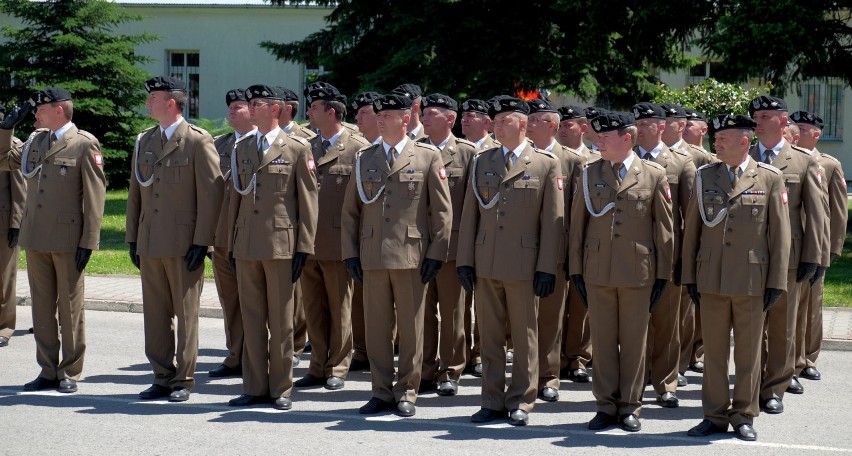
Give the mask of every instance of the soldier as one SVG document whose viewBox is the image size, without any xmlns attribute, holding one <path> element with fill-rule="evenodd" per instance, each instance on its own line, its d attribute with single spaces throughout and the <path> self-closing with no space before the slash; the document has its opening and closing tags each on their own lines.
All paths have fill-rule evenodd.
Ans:
<svg viewBox="0 0 852 456">
<path fill-rule="evenodd" d="M 7 171 L 20 170 L 28 181 L 26 205 L 21 226 L 20 246 L 26 249 L 27 268 L 32 298 L 33 331 L 37 349 L 36 359 L 42 370 L 36 379 L 24 385 L 25 392 L 55 388 L 62 393 L 75 393 L 83 366 L 86 347 L 84 307 L 84 270 L 93 251 L 98 248 L 105 201 L 105 178 L 99 142 L 93 135 L 77 128 L 72 121 L 74 108 L 71 93 L 61 88 L 49 88 L 32 94 L 29 100 L 10 111 L 0 125 L 0 169 Z M 23 145 L 13 140 L 14 127 L 35 107 L 35 130 Z"/>
<path fill-rule="evenodd" d="M 564 200 L 562 196 L 563 180 L 558 159 L 551 153 L 533 148 L 525 138 L 530 108 L 526 101 L 506 96 L 495 100 L 489 108 L 489 114 L 494 120 L 495 135 L 502 145 L 484 151 L 477 155 L 471 166 L 471 182 L 466 194 L 458 245 L 457 270 L 462 285 L 469 294 L 475 292 L 476 315 L 479 321 L 483 364 L 481 409 L 471 417 L 471 422 L 482 423 L 508 417 L 511 425 L 526 425 L 535 403 L 538 377 L 538 299 L 549 296 L 555 290 L 560 238 L 563 227 Z M 511 384 L 506 390 L 506 329 L 511 335 L 515 353 Z"/>
<path fill-rule="evenodd" d="M 187 97 L 185 81 L 166 76 L 152 78 L 144 83 L 149 95 L 146 103 L 150 117 L 160 124 L 139 134 L 133 154 L 126 223 L 126 239 L 131 260 L 141 273 L 144 311 L 145 351 L 154 372 L 154 381 L 151 387 L 139 393 L 140 399 L 153 399 L 168 396 L 171 401 L 180 402 L 188 400 L 194 384 L 194 375 L 198 352 L 198 316 L 203 280 L 204 258 L 209 246 L 213 245 L 222 200 L 223 180 L 213 139 L 206 131 L 188 123 L 182 116 Z"/>
<path fill-rule="evenodd" d="M 214 240 L 214 249 L 212 259 L 215 281 L 220 302 L 223 312 L 228 355 L 220 365 L 208 373 L 210 377 L 217 378 L 243 375 L 241 361 L 243 351 L 244 333 L 238 294 L 238 284 L 235 272 L 231 269 L 228 256 L 229 249 L 227 215 L 230 200 L 231 172 L 231 155 L 237 141 L 246 136 L 251 136 L 256 132 L 256 128 L 252 123 L 244 91 L 240 89 L 233 89 L 226 93 L 225 99 L 228 110 L 228 122 L 235 131 L 215 138 L 214 144 L 219 156 L 219 164 L 223 177 L 224 190 L 222 203 Z"/>
<path fill-rule="evenodd" d="M 637 130 L 637 155 L 644 160 L 652 161 L 664 167 L 672 196 L 671 201 L 674 235 L 674 266 L 673 273 L 674 283 L 666 287 L 659 304 L 650 317 L 647 359 L 650 369 L 650 381 L 657 395 L 656 402 L 663 407 L 674 408 L 680 405 L 675 391 L 678 385 L 680 342 L 679 338 L 681 293 L 680 282 L 681 263 L 680 258 L 680 251 L 682 239 L 683 217 L 686 212 L 686 204 L 691 196 L 696 169 L 690 154 L 679 149 L 669 149 L 663 141 L 663 136 L 667 127 L 667 109 L 654 103 L 639 103 L 633 107 Z M 673 122 L 675 128 L 680 128 L 679 122 Z"/>
<path fill-rule="evenodd" d="M 701 166 L 696 179 L 696 194 L 689 202 L 683 248 L 683 281 L 695 305 L 700 308 L 703 337 L 706 349 L 702 391 L 703 421 L 688 431 L 689 436 L 704 436 L 726 432 L 729 425 L 734 427 L 737 437 L 744 440 L 755 440 L 757 436 L 752 422 L 759 412 L 757 400 L 760 380 L 760 350 L 765 312 L 777 301 L 786 285 L 796 285 L 787 281 L 786 267 L 790 251 L 790 228 L 786 207 L 788 198 L 781 172 L 776 168 L 754 160 L 748 153 L 755 123 L 746 116 L 725 114 L 713 119 L 716 155 L 722 162 Z M 729 396 L 730 332 L 733 331 L 735 372 L 733 402 Z"/>
<path fill-rule="evenodd" d="M 800 129 L 793 120 L 788 120 L 787 124 L 783 130 L 783 136 L 786 141 L 793 146 L 797 146 L 800 138 Z"/>
<path fill-rule="evenodd" d="M 294 302 L 293 285 L 300 277 L 308 255 L 314 253 L 314 242 L 317 225 L 317 188 L 314 162 L 308 141 L 294 135 L 288 135 L 279 127 L 278 120 L 287 100 L 287 93 L 280 89 L 263 85 L 251 85 L 245 92 L 252 120 L 259 132 L 238 142 L 232 154 L 232 185 L 228 215 L 230 249 L 238 277 L 241 311 L 245 332 L 243 363 L 243 395 L 229 401 L 230 406 L 243 406 L 272 401 L 275 409 L 288 410 L 292 407 L 291 396 L 294 341 L 293 308 Z"/>
<path fill-rule="evenodd" d="M 786 103 L 781 99 L 770 96 L 759 96 L 750 102 L 749 111 L 756 124 L 755 133 L 759 141 L 749 152 L 752 159 L 773 165 L 782 171 L 787 190 L 792 240 L 786 290 L 781 296 L 779 302 L 767 312 L 765 327 L 764 370 L 760 391 L 761 407 L 769 414 L 783 413 L 783 395 L 789 387 L 792 392 L 804 389 L 796 378 L 794 349 L 796 317 L 801 283 L 812 278 L 821 259 L 820 237 L 823 230 L 824 214 L 821 197 L 819 167 L 815 159 L 803 150 L 793 146 L 783 139 L 783 129 L 788 120 Z"/>
<path fill-rule="evenodd" d="M 0 226 L 0 230 L 6 230 L 6 242 L 0 241 L 0 347 L 7 346 L 14 332 L 16 324 L 16 307 L 17 303 L 16 286 L 17 265 L 19 254 L 18 242 L 26 197 L 26 183 L 20 170 L 0 172 L 0 216 L 5 217 L 6 223 Z M 11 149 L 23 147 L 20 140 L 12 136 Z M 0 122 L 4 119 L 6 111 L 4 107 L 0 107 Z"/>
<path fill-rule="evenodd" d="M 557 270 L 566 272 L 560 273 L 553 293 L 546 297 L 539 299 L 538 320 L 538 360 L 539 368 L 538 385 L 538 398 L 548 402 L 558 401 L 558 395 L 561 360 L 561 346 L 563 334 L 563 325 L 568 288 L 567 260 L 569 229 L 569 219 L 563 217 L 563 229 L 560 234 L 558 246 Z M 570 214 L 574 183 L 586 161 L 584 156 L 575 150 L 560 144 L 556 141 L 557 132 L 560 127 L 561 117 L 556 107 L 549 102 L 541 99 L 535 99 L 528 102 L 530 109 L 526 134 L 536 148 L 552 153 L 559 160 L 563 185 L 568 188 L 563 194 L 564 214 Z"/>
<path fill-rule="evenodd" d="M 418 141 L 435 146 L 441 151 L 441 162 L 446 172 L 452 208 L 452 228 L 446 265 L 442 267 L 436 278 L 428 284 L 425 301 L 423 351 L 423 361 L 419 393 L 437 389 L 438 395 L 451 396 L 457 393 L 459 380 L 466 363 L 464 315 L 466 296 L 456 275 L 456 257 L 459 225 L 463 209 L 464 197 L 468 182 L 468 165 L 477 151 L 475 144 L 468 140 L 456 138 L 451 131 L 456 120 L 458 107 L 457 101 L 438 92 L 422 98 L 424 132 L 428 137 Z M 438 318 L 440 312 L 440 331 Z"/>
<path fill-rule="evenodd" d="M 351 320 L 353 344 L 353 354 L 349 368 L 349 372 L 367 370 L 370 366 L 366 348 L 365 321 L 363 298 L 363 284 L 354 280 L 354 287 L 351 308 Z M 352 103 L 352 107 L 356 112 L 356 119 L 359 130 L 367 141 L 374 145 L 381 143 L 382 139 L 377 126 L 377 115 L 373 107 L 374 102 L 382 96 L 375 92 L 365 92 L 355 97 Z"/>
<path fill-rule="evenodd" d="M 696 146 L 707 152 L 704 148 L 704 139 L 708 130 L 707 119 L 704 113 L 695 110 L 691 108 L 685 107 L 684 110 L 687 119 L 683 134 L 683 138 L 685 142 Z"/>
<path fill-rule="evenodd" d="M 364 415 L 396 409 L 400 416 L 413 416 L 420 378 L 425 294 L 427 284 L 436 277 L 447 256 L 451 230 L 452 212 L 446 172 L 441 163 L 441 153 L 432 146 L 412 141 L 406 134 L 406 126 L 411 120 L 412 100 L 404 95 L 387 94 L 374 102 L 382 143 L 363 149 L 356 160 L 355 168 L 356 178 L 347 186 L 342 215 L 342 246 L 347 270 L 355 280 L 364 284 L 364 312 L 371 317 L 366 320 L 366 342 L 372 377 L 372 399 L 358 410 Z M 394 386 L 393 329 L 396 320 L 399 330 L 398 382 Z"/>
<path fill-rule="evenodd" d="M 666 169 L 654 162 L 639 159 L 633 152 L 637 131 L 632 113 L 606 112 L 592 120 L 592 127 L 598 134 L 597 143 L 602 159 L 586 166 L 583 172 L 581 187 L 575 195 L 572 207 L 569 257 L 571 278 L 588 307 L 595 357 L 595 374 L 592 379 L 597 413 L 587 426 L 593 430 L 603 429 L 618 422 L 625 431 L 640 431 L 639 415 L 646 368 L 645 351 L 650 315 L 658 303 L 672 274 L 674 245 L 672 220 L 671 193 L 666 177 Z"/>
<path fill-rule="evenodd" d="M 411 140 L 416 141 L 426 136 L 420 121 L 421 114 L 422 90 L 420 86 L 416 84 L 407 83 L 399 86 L 390 93 L 394 94 L 404 96 L 412 100 L 411 113 L 411 120 L 407 127 L 407 134 Z"/>
<path fill-rule="evenodd" d="M 293 384 L 297 387 L 304 387 L 321 385 L 330 390 L 338 390 L 344 387 L 352 354 L 351 306 L 353 289 L 353 281 L 346 271 L 341 252 L 341 207 L 357 152 L 370 144 L 363 136 L 353 133 L 341 125 L 346 113 L 346 97 L 335 87 L 327 83 L 317 82 L 309 86 L 311 101 L 308 111 L 314 125 L 319 128 L 321 134 L 310 140 L 312 154 L 316 164 L 319 210 L 313 256 L 307 261 L 301 281 L 304 294 L 307 325 L 312 348 L 310 365 L 307 375 Z"/>
<path fill-rule="evenodd" d="M 688 115 L 685 109 L 679 105 L 672 103 L 661 103 L 660 106 L 664 111 L 666 116 L 666 126 L 661 139 L 665 145 L 671 149 L 675 149 L 680 150 L 689 155 L 696 169 L 701 166 L 716 161 L 715 157 L 700 146 L 691 144 L 684 139 L 684 135 L 687 130 L 687 124 L 692 120 L 688 120 Z M 695 140 L 700 143 L 703 141 L 703 134 L 699 132 L 702 136 Z M 692 125 L 693 134 L 695 129 Z"/>
<path fill-rule="evenodd" d="M 818 115 L 805 111 L 798 111 L 791 116 L 800 130 L 799 147 L 807 151 L 812 151 L 823 171 L 822 177 L 823 205 L 827 204 L 826 212 L 827 218 L 827 235 L 823 239 L 821 260 L 814 277 L 808 282 L 804 282 L 797 326 L 797 361 L 795 370 L 801 377 L 811 380 L 818 380 L 822 377 L 816 366 L 816 361 L 820 351 L 822 340 L 822 315 L 824 280 L 825 271 L 833 260 L 841 255 L 848 221 L 846 180 L 840 163 L 836 158 L 818 151 L 816 145 L 821 135 L 824 122 Z M 810 292 L 806 293 L 804 287 L 810 288 Z"/>
</svg>

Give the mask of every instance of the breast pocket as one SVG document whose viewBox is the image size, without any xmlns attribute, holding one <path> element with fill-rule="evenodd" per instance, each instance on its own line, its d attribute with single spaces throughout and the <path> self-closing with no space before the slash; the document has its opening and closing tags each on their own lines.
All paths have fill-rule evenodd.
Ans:
<svg viewBox="0 0 852 456">
<path fill-rule="evenodd" d="M 594 208 L 596 212 L 600 212 L 607 204 L 614 201 L 614 192 L 611 188 L 607 187 L 597 187 L 590 189 L 589 194 L 591 200 Z"/>
<path fill-rule="evenodd" d="M 648 189 L 630 189 L 627 194 L 628 204 L 628 213 L 633 217 L 646 217 L 649 211 L 649 207 L 651 204 L 652 190 Z"/>
<path fill-rule="evenodd" d="M 447 168 L 447 177 L 449 188 L 452 190 L 458 186 L 459 187 L 463 186 L 464 168 L 457 167 L 455 168 Z"/>
<path fill-rule="evenodd" d="M 515 180 L 512 185 L 512 191 L 519 194 L 513 196 L 512 201 L 521 202 L 525 205 L 530 205 L 538 200 L 538 194 L 541 187 L 541 183 L 538 177 L 531 177 L 527 179 L 523 178 Z"/>
<path fill-rule="evenodd" d="M 785 184 L 790 201 L 798 201 L 800 191 L 801 181 L 799 174 L 784 174 L 784 178 Z"/>
<path fill-rule="evenodd" d="M 715 217 L 724 206 L 724 201 L 721 195 L 711 194 L 704 194 L 702 202 L 703 200 L 704 211 L 707 218 L 711 220 Z"/>
<path fill-rule="evenodd" d="M 750 218 L 753 222 L 757 222 L 761 223 L 765 221 L 766 217 L 766 195 L 741 195 L 741 206 L 750 214 Z"/>
<path fill-rule="evenodd" d="M 280 193 L 286 193 L 288 188 L 290 177 L 292 174 L 292 165 L 286 164 L 268 165 L 268 173 L 272 176 L 275 192 Z"/>
<path fill-rule="evenodd" d="M 366 196 L 370 199 L 374 198 L 379 190 L 383 184 L 382 174 L 381 176 L 378 172 L 369 172 L 361 175 L 361 179 L 362 183 L 362 187 Z"/>
<path fill-rule="evenodd" d="M 153 172 L 156 160 L 156 156 L 151 152 L 144 152 L 138 157 L 137 164 L 139 171 L 141 179 L 146 180 L 150 178 Z"/>
<path fill-rule="evenodd" d="M 403 192 L 411 199 L 420 199 L 424 178 L 424 174 L 421 172 L 414 172 L 412 173 L 400 173 L 399 178 L 399 184 L 402 188 Z"/>
<path fill-rule="evenodd" d="M 188 165 L 188 157 L 170 157 L 165 160 L 164 173 L 164 179 L 168 182 L 176 184 L 181 182 L 182 177 L 187 179 L 192 175 Z"/>
<path fill-rule="evenodd" d="M 493 175 L 481 175 L 477 177 L 477 190 L 485 203 L 490 202 L 499 189 L 500 180 L 499 176 Z"/>
<path fill-rule="evenodd" d="M 324 184 L 333 188 L 335 192 L 344 192 L 348 183 L 352 170 L 352 166 L 346 165 L 336 165 L 329 168 L 328 173 L 328 181 Z"/>
</svg>

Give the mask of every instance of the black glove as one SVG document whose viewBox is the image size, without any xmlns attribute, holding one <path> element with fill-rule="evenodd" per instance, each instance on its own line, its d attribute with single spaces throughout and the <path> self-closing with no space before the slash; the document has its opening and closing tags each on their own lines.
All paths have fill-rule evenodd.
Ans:
<svg viewBox="0 0 852 456">
<path fill-rule="evenodd" d="M 344 260 L 345 265 L 346 269 L 349 274 L 354 280 L 360 284 L 363 284 L 363 271 L 359 257 L 353 257 Z"/>
<path fill-rule="evenodd" d="M 798 282 L 802 282 L 805 280 L 809 280 L 813 277 L 817 270 L 818 265 L 814 263 L 810 263 L 800 262 L 797 270 L 796 281 Z"/>
<path fill-rule="evenodd" d="M 14 249 L 18 244 L 18 240 L 20 232 L 20 228 L 9 228 L 7 234 L 8 245 L 10 249 Z"/>
<path fill-rule="evenodd" d="M 292 263 L 292 282 L 295 283 L 300 278 L 308 256 L 308 254 L 303 252 L 295 252 L 293 256 Z"/>
<path fill-rule="evenodd" d="M 649 308 L 649 312 L 653 312 L 656 307 L 661 299 L 664 290 L 668 282 L 667 280 L 663 279 L 656 279 L 652 287 L 650 298 Z"/>
<path fill-rule="evenodd" d="M 137 253 L 137 242 L 129 242 L 129 254 L 132 264 L 138 269 L 140 269 L 140 259 Z"/>
<path fill-rule="evenodd" d="M 228 260 L 230 268 L 231 268 L 232 272 L 236 273 L 237 269 L 236 262 L 232 252 L 229 252 L 228 256 Z"/>
<path fill-rule="evenodd" d="M 686 289 L 689 296 L 696 307 L 700 307 L 700 294 L 697 288 L 697 284 L 685 284 Z"/>
<path fill-rule="evenodd" d="M 827 267 L 818 266 L 814 275 L 810 280 L 810 284 L 813 285 L 818 281 L 824 277 L 827 270 Z"/>
<path fill-rule="evenodd" d="M 17 106 L 7 113 L 4 119 L 0 125 L 0 129 L 7 130 L 13 129 L 21 122 L 32 109 L 32 105 L 28 102 L 24 102 Z"/>
<path fill-rule="evenodd" d="M 677 286 L 681 286 L 682 270 L 682 260 L 678 259 L 675 264 L 674 266 L 673 273 L 674 284 Z"/>
<path fill-rule="evenodd" d="M 783 292 L 783 290 L 771 288 L 766 288 L 764 295 L 764 312 L 769 311 L 773 305 L 777 302 Z"/>
<path fill-rule="evenodd" d="M 75 257 L 76 265 L 78 272 L 83 272 L 92 254 L 92 249 L 78 247 L 76 253 Z"/>
<path fill-rule="evenodd" d="M 582 301 L 585 308 L 588 309 L 587 293 L 584 280 L 582 275 L 578 274 L 570 276 L 572 280 L 573 284 L 576 288 L 578 293 L 580 296 Z"/>
<path fill-rule="evenodd" d="M 437 275 L 443 263 L 438 260 L 426 258 L 423 262 L 420 269 L 421 275 L 421 279 L 422 283 L 427 284 L 433 280 Z"/>
<path fill-rule="evenodd" d="M 545 298 L 551 294 L 552 294 L 555 288 L 555 284 L 556 276 L 545 272 L 535 271 L 533 284 L 535 295 L 541 298 Z"/>
<path fill-rule="evenodd" d="M 461 266 L 457 268 L 457 275 L 460 282 L 462 286 L 468 294 L 472 294 L 474 290 L 476 281 L 476 276 L 474 268 L 469 266 Z"/>
<path fill-rule="evenodd" d="M 185 257 L 186 266 L 188 271 L 195 271 L 203 264 L 205 255 L 207 250 L 207 246 L 202 246 L 193 244 L 188 250 Z"/>
<path fill-rule="evenodd" d="M 566 262 L 563 267 L 563 270 L 565 274 L 565 278 L 566 282 L 569 282 L 570 280 L 569 267 L 568 262 Z"/>
<path fill-rule="evenodd" d="M 206 257 L 212 261 L 213 259 L 213 252 L 209 250 L 208 250 L 205 255 Z"/>
</svg>

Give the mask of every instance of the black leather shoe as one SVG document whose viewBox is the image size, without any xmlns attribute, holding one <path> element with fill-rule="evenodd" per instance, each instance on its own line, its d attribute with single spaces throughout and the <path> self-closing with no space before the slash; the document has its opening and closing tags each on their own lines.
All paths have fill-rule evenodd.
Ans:
<svg viewBox="0 0 852 456">
<path fill-rule="evenodd" d="M 783 413 L 784 409 L 783 403 L 779 399 L 771 398 L 764 403 L 762 408 L 765 413 L 772 414 L 778 414 Z"/>
<path fill-rule="evenodd" d="M 641 430 L 641 424 L 637 416 L 633 414 L 627 414 L 620 417 L 619 421 L 623 430 L 630 432 L 636 432 Z"/>
<path fill-rule="evenodd" d="M 359 413 L 364 414 L 376 414 L 384 411 L 393 410 L 396 408 L 396 404 L 389 401 L 387 402 L 377 398 L 373 397 L 363 406 L 359 408 Z"/>
<path fill-rule="evenodd" d="M 786 393 L 797 394 L 804 394 L 804 388 L 798 380 L 796 376 L 792 376 L 790 384 L 786 389 Z"/>
<path fill-rule="evenodd" d="M 482 377 L 483 373 L 483 367 L 482 363 L 475 363 L 473 369 L 473 373 L 472 375 L 476 377 Z"/>
<path fill-rule="evenodd" d="M 212 378 L 237 377 L 242 377 L 242 370 L 241 366 L 235 367 L 230 367 L 220 364 L 219 366 L 209 372 L 208 375 Z"/>
<path fill-rule="evenodd" d="M 24 391 L 39 391 L 41 390 L 57 388 L 60 383 L 58 379 L 50 380 L 46 379 L 42 377 L 37 377 L 36 379 L 24 385 Z"/>
<path fill-rule="evenodd" d="M 678 373 L 677 384 L 678 387 L 684 387 L 688 385 L 688 381 L 686 377 L 681 373 Z"/>
<path fill-rule="evenodd" d="M 541 389 L 538 393 L 538 398 L 544 401 L 549 402 L 553 402 L 558 401 L 559 397 L 558 389 L 551 387 L 546 387 Z"/>
<path fill-rule="evenodd" d="M 679 405 L 679 400 L 673 392 L 667 392 L 657 397 L 656 402 L 660 405 L 665 408 L 677 408 Z"/>
<path fill-rule="evenodd" d="M 524 426 L 528 424 L 529 419 L 528 412 L 518 409 L 514 409 L 509 415 L 509 424 L 516 426 Z"/>
<path fill-rule="evenodd" d="M 423 394 L 432 392 L 436 392 L 438 389 L 438 385 L 436 382 L 428 380 L 421 380 L 419 384 L 418 394 Z"/>
<path fill-rule="evenodd" d="M 598 412 L 595 416 L 588 424 L 588 428 L 591 430 L 600 430 L 605 429 L 610 426 L 616 424 L 618 420 L 616 416 L 610 415 L 603 412 Z"/>
<path fill-rule="evenodd" d="M 228 405 L 231 406 L 246 406 L 258 404 L 266 404 L 270 402 L 271 398 L 267 396 L 256 396 L 244 394 L 236 398 L 229 400 Z"/>
<path fill-rule="evenodd" d="M 727 427 L 723 428 L 714 424 L 713 422 L 705 418 L 701 423 L 690 429 L 687 433 L 688 436 L 701 437 L 707 436 L 715 434 L 727 432 Z"/>
<path fill-rule="evenodd" d="M 438 394 L 444 396 L 453 396 L 457 394 L 458 390 L 458 382 L 451 380 L 446 381 L 439 382 L 438 389 Z"/>
<path fill-rule="evenodd" d="M 755 441 L 757 438 L 757 434 L 752 425 L 747 423 L 743 423 L 735 428 L 736 437 L 742 440 L 749 441 Z"/>
<path fill-rule="evenodd" d="M 4 347 L 8 346 L 9 342 L 9 338 L 4 336 L 0 336 L 0 347 Z"/>
<path fill-rule="evenodd" d="M 350 364 L 349 369 L 350 372 L 357 371 L 366 370 L 370 370 L 370 364 L 368 360 L 361 360 L 353 359 Z"/>
<path fill-rule="evenodd" d="M 491 409 L 485 408 L 481 408 L 480 410 L 471 416 L 470 421 L 474 423 L 484 423 L 489 422 L 500 419 L 504 419 L 508 417 L 508 414 L 506 410 L 499 411 Z"/>
<path fill-rule="evenodd" d="M 697 373 L 703 373 L 704 371 L 704 363 L 700 361 L 696 361 L 689 364 L 689 370 L 690 370 Z"/>
<path fill-rule="evenodd" d="M 154 384 L 145 390 L 139 393 L 140 399 L 147 400 L 157 399 L 163 397 L 169 396 L 172 390 L 167 387 L 160 385 Z"/>
<path fill-rule="evenodd" d="M 567 379 L 576 383 L 588 383 L 590 378 L 586 369 L 582 368 L 578 368 L 576 369 L 572 369 L 568 371 L 566 378 Z"/>
<path fill-rule="evenodd" d="M 273 406 L 275 409 L 282 410 L 290 410 L 292 407 L 292 400 L 288 397 L 279 397 L 274 401 Z"/>
<path fill-rule="evenodd" d="M 303 353 L 311 353 L 312 349 L 312 346 L 309 340 L 307 340 L 305 344 L 305 346 L 303 350 Z"/>
<path fill-rule="evenodd" d="M 74 393 L 78 391 L 78 387 L 76 381 L 72 379 L 62 379 L 59 383 L 57 391 L 61 393 Z"/>
<path fill-rule="evenodd" d="M 318 377 L 313 375 L 309 373 L 302 378 L 294 382 L 292 386 L 299 387 L 311 387 L 316 386 L 325 385 L 327 380 L 323 377 Z"/>
<path fill-rule="evenodd" d="M 819 371 L 818 371 L 816 367 L 807 367 L 801 371 L 799 376 L 806 379 L 811 380 L 821 380 L 821 375 Z"/>
<path fill-rule="evenodd" d="M 174 387 L 171 392 L 169 396 L 169 402 L 184 402 L 189 399 L 191 394 L 189 389 L 184 387 Z"/>
<path fill-rule="evenodd" d="M 292 366 L 295 367 L 297 367 L 300 363 L 301 360 L 299 355 L 294 355 L 293 358 L 293 362 Z"/>
<path fill-rule="evenodd" d="M 338 390 L 343 389 L 345 385 L 345 381 L 342 377 L 332 376 L 326 380 L 325 385 L 326 390 Z"/>
<path fill-rule="evenodd" d="M 397 403 L 397 415 L 404 417 L 410 417 L 415 415 L 416 411 L 416 407 L 412 402 L 403 400 Z"/>
<path fill-rule="evenodd" d="M 514 351 L 507 351 L 506 356 L 506 363 L 509 364 L 513 364 L 514 358 Z"/>
</svg>

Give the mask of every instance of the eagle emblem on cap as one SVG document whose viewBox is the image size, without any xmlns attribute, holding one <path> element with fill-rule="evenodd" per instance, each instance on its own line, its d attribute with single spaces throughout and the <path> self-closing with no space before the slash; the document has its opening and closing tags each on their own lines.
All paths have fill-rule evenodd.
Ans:
<svg viewBox="0 0 852 456">
<path fill-rule="evenodd" d="M 610 125 L 614 127 L 620 125 L 618 121 L 613 120 Z"/>
<path fill-rule="evenodd" d="M 515 101 L 510 101 L 509 104 L 511 106 L 516 106 L 517 104 L 517 102 Z"/>
<path fill-rule="evenodd" d="M 391 99 L 389 100 L 388 100 L 387 104 L 393 106 L 395 106 L 397 104 L 395 100 Z"/>
<path fill-rule="evenodd" d="M 734 120 L 729 118 L 726 123 L 729 126 L 734 126 L 736 124 Z"/>
<path fill-rule="evenodd" d="M 638 108 L 634 108 L 634 115 L 638 117 L 639 115 L 640 117 L 640 112 Z"/>
<path fill-rule="evenodd" d="M 375 109 L 380 110 L 382 106 L 382 105 L 381 101 L 377 100 L 375 101 L 374 101 L 373 105 Z"/>
<path fill-rule="evenodd" d="M 444 99 L 442 98 L 438 98 L 436 101 L 436 103 L 445 103 Z"/>
<path fill-rule="evenodd" d="M 465 101 L 462 106 L 462 108 L 466 110 L 470 108 L 470 105 L 468 101 Z"/>
<path fill-rule="evenodd" d="M 753 100 L 752 104 L 754 108 L 758 108 L 760 105 L 760 100 L 757 98 Z"/>
<path fill-rule="evenodd" d="M 794 121 L 798 121 L 801 120 L 801 116 L 799 112 L 795 112 L 791 117 Z"/>
<path fill-rule="evenodd" d="M 262 91 L 261 95 L 263 96 L 267 96 L 270 94 L 265 90 L 263 91 Z"/>
<path fill-rule="evenodd" d="M 539 103 L 538 106 L 538 108 L 542 109 L 545 108 L 545 104 L 543 103 Z"/>
<path fill-rule="evenodd" d="M 777 105 L 779 104 L 775 101 L 772 101 L 770 104 L 770 106 L 775 107 L 779 106 Z"/>
<path fill-rule="evenodd" d="M 596 130 L 600 130 L 601 127 L 599 122 L 598 120 L 594 120 L 592 124 L 594 129 Z"/>
<path fill-rule="evenodd" d="M 713 120 L 713 125 L 715 129 L 721 128 L 720 127 L 721 125 L 719 119 L 717 118 Z"/>
</svg>

